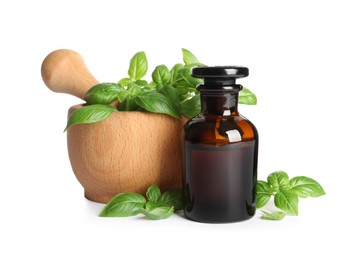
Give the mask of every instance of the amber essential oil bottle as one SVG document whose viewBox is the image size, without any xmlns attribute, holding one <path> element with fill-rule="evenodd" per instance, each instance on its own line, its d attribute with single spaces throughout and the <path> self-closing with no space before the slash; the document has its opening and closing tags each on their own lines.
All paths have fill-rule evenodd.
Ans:
<svg viewBox="0 0 364 260">
<path fill-rule="evenodd" d="M 184 213 L 187 218 L 196 221 L 210 223 L 222 223 L 242 221 L 251 218 L 255 213 L 255 203 L 257 175 L 258 134 L 254 125 L 238 113 L 238 95 L 243 86 L 236 84 L 236 78 L 245 77 L 249 74 L 248 68 L 227 66 L 225 67 L 196 67 L 192 69 L 192 76 L 204 79 L 204 83 L 197 86 L 201 97 L 201 113 L 187 122 L 184 127 L 185 134 L 184 139 L 184 168 L 183 179 L 184 201 Z"/>
</svg>

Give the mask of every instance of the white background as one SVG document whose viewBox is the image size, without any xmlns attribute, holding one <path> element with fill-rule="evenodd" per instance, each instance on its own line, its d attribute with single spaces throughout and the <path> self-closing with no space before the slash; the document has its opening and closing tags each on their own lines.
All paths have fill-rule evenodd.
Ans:
<svg viewBox="0 0 364 260">
<path fill-rule="evenodd" d="M 358 259 L 362 257 L 363 211 L 363 121 L 364 17 L 360 1 L 292 1 L 234 1 L 230 0 L 220 1 L 73 1 L 28 1 L 15 0 L 0 2 L 0 121 L 0 201 L 0 259 L 199 259 L 331 259 Z M 259 213 L 251 220 L 239 223 L 214 225 L 190 222 L 178 214 L 164 221 L 149 221 L 140 217 L 121 219 L 107 219 L 96 217 L 103 205 L 90 202 L 83 197 L 83 189 L 72 173 L 68 158 L 65 129 L 67 108 L 80 102 L 76 97 L 50 92 L 43 83 L 40 74 L 41 62 L 49 52 L 61 48 L 73 49 L 82 54 L 88 66 L 99 81 L 117 81 L 126 75 L 131 56 L 138 51 L 146 51 L 151 69 L 163 63 L 170 67 L 181 60 L 181 47 L 189 49 L 203 62 L 210 65 L 242 65 L 250 68 L 250 76 L 240 82 L 255 92 L 259 100 L 257 106 L 240 106 L 240 112 L 254 122 L 260 134 L 259 179 L 265 179 L 270 172 L 284 169 L 290 176 L 307 175 L 319 181 L 328 195 L 319 198 L 301 200 L 299 217 L 288 217 L 279 222 L 261 221 Z"/>
</svg>

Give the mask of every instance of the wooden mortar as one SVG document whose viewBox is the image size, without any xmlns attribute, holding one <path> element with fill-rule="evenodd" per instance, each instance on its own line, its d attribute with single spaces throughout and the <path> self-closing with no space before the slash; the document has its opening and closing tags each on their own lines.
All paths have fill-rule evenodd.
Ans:
<svg viewBox="0 0 364 260">
<path fill-rule="evenodd" d="M 144 194 L 150 185 L 157 184 L 163 191 L 174 188 L 182 188 L 182 130 L 185 119 L 176 119 L 166 115 L 146 112 L 130 111 L 132 112 L 114 112 L 105 121 L 89 124 L 74 125 L 67 130 L 67 140 L 69 157 L 73 171 L 78 180 L 84 188 L 86 198 L 93 201 L 106 203 L 117 194 L 123 192 L 136 192 Z M 71 94 L 82 98 L 89 88 L 98 83 L 96 79 L 90 73 L 79 54 L 70 50 L 57 50 L 46 57 L 42 65 L 42 76 L 46 85 L 53 91 Z M 78 105 L 70 107 L 68 117 L 75 110 L 83 105 Z"/>
</svg>

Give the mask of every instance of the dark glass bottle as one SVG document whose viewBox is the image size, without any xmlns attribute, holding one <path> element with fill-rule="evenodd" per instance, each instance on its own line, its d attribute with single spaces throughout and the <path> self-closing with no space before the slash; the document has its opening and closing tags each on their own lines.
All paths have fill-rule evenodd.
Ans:
<svg viewBox="0 0 364 260">
<path fill-rule="evenodd" d="M 201 96 L 201 113 L 187 122 L 184 128 L 185 133 L 184 142 L 184 171 L 183 178 L 184 200 L 184 212 L 187 218 L 196 221 L 212 223 L 219 223 L 234 222 L 249 219 L 255 214 L 255 203 L 257 175 L 258 134 L 254 125 L 238 113 L 238 96 L 242 86 L 235 83 L 236 78 L 248 76 L 248 68 L 242 67 L 194 67 L 192 71 L 192 76 L 204 79 L 204 84 L 197 86 Z"/>
</svg>

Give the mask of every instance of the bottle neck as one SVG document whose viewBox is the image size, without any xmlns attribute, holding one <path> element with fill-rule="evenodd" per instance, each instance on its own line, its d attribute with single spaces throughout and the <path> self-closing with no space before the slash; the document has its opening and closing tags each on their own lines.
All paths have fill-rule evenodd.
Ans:
<svg viewBox="0 0 364 260">
<path fill-rule="evenodd" d="M 238 115 L 238 101 L 239 91 L 242 87 L 240 85 L 239 88 L 223 89 L 217 89 L 197 88 L 200 92 L 201 98 L 201 111 L 204 116 L 210 115 L 215 116 L 227 116 Z"/>
</svg>

